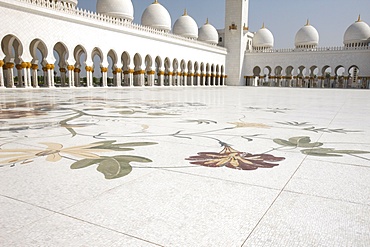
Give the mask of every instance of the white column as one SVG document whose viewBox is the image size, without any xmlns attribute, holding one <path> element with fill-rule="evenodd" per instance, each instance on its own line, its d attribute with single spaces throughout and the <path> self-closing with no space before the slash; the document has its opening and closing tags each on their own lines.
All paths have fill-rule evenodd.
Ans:
<svg viewBox="0 0 370 247">
<path fill-rule="evenodd" d="M 155 71 L 154 71 L 150 70 L 152 71 L 147 71 L 148 85 L 153 87 L 154 85 L 155 87 Z"/>
<path fill-rule="evenodd" d="M 60 68 L 59 71 L 60 71 L 61 83 L 61 87 L 66 87 L 66 74 L 67 70 L 64 68 Z"/>
<path fill-rule="evenodd" d="M 114 74 L 115 72 L 115 78 L 116 82 L 115 83 L 117 84 L 114 84 L 118 87 L 122 87 L 122 69 L 120 68 L 116 68 Z"/>
<path fill-rule="evenodd" d="M 81 70 L 79 68 L 75 68 L 74 71 L 74 83 L 76 87 L 80 87 L 80 74 Z"/>
<path fill-rule="evenodd" d="M 32 78 L 32 83 L 34 88 L 39 88 L 38 81 L 38 75 L 37 71 L 38 69 L 38 65 L 36 64 L 32 64 L 31 68 Z"/>
<path fill-rule="evenodd" d="M 7 70 L 7 79 L 8 87 L 13 88 L 15 88 L 14 81 L 14 74 L 13 70 L 14 66 L 14 63 L 8 63 L 6 64 Z"/>
<path fill-rule="evenodd" d="M 29 87 L 28 78 L 28 72 L 26 67 L 21 69 L 23 70 L 24 83 L 24 87 L 27 88 Z"/>
<path fill-rule="evenodd" d="M 145 85 L 145 72 L 144 70 L 140 70 L 139 72 L 138 70 L 138 74 L 137 77 L 138 75 L 138 80 L 139 86 L 140 86 L 144 87 Z"/>
<path fill-rule="evenodd" d="M 74 67 L 73 65 L 69 65 L 67 66 L 68 76 L 68 87 L 74 87 L 74 81 L 75 83 L 74 76 Z"/>
<path fill-rule="evenodd" d="M 179 84 L 178 73 L 176 72 L 174 72 L 173 76 L 173 80 L 174 86 L 179 86 L 180 82 Z"/>
<path fill-rule="evenodd" d="M 164 71 L 160 70 L 159 70 L 158 74 L 159 86 L 164 86 L 164 73 L 165 75 Z"/>
<path fill-rule="evenodd" d="M 126 72 L 123 72 L 124 84 L 126 86 L 130 86 L 129 83 L 129 77 L 128 72 L 124 71 Z"/>
<path fill-rule="evenodd" d="M 28 85 L 26 85 L 30 88 L 32 88 L 32 81 L 31 72 L 32 64 L 28 62 L 27 65 L 26 69 L 27 77 Z"/>
<path fill-rule="evenodd" d="M 130 87 L 133 87 L 134 85 L 134 71 L 133 69 L 129 69 L 128 78 Z"/>
<path fill-rule="evenodd" d="M 0 88 L 4 88 L 5 87 L 5 83 L 3 70 L 4 62 L 3 60 L 0 60 Z"/>
<path fill-rule="evenodd" d="M 131 69 L 128 69 L 128 70 L 124 72 L 124 78 L 125 84 L 129 86 L 129 87 L 133 87 L 133 72 L 135 72 Z"/>
<path fill-rule="evenodd" d="M 220 86 L 220 75 L 218 74 L 216 74 L 215 79 L 215 84 L 216 86 Z"/>
<path fill-rule="evenodd" d="M 17 72 L 18 82 L 17 87 L 23 87 L 23 77 L 22 68 L 21 64 L 17 64 L 16 66 Z"/>
<path fill-rule="evenodd" d="M 108 87 L 107 82 L 107 78 L 108 80 L 107 76 L 108 68 L 104 67 L 101 68 L 102 77 L 102 81 L 103 87 Z"/>
<path fill-rule="evenodd" d="M 47 85 L 49 88 L 53 86 L 52 81 L 52 76 L 53 76 L 51 72 L 51 67 L 48 63 L 46 66 L 47 72 L 46 70 L 47 76 Z"/>
<path fill-rule="evenodd" d="M 54 64 L 50 70 L 51 79 L 52 87 L 55 87 L 55 83 L 54 72 Z"/>
<path fill-rule="evenodd" d="M 202 74 L 201 77 L 201 86 L 205 86 L 205 74 Z"/>
<path fill-rule="evenodd" d="M 173 72 L 168 72 L 168 76 L 169 86 L 173 86 Z"/>
<path fill-rule="evenodd" d="M 91 66 L 87 66 L 85 67 L 86 71 L 87 83 L 87 87 L 93 87 L 93 83 L 92 78 L 93 80 L 92 76 L 92 72 L 93 68 Z"/>
<path fill-rule="evenodd" d="M 197 73 L 193 76 L 195 76 L 197 84 L 197 86 L 200 86 L 200 75 L 201 74 Z"/>
</svg>

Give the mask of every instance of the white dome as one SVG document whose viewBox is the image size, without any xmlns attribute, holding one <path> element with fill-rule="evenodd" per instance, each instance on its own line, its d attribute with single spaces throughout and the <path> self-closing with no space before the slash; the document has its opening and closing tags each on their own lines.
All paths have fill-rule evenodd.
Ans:
<svg viewBox="0 0 370 247">
<path fill-rule="evenodd" d="M 318 31 L 314 27 L 310 25 L 308 21 L 307 20 L 307 24 L 298 31 L 295 37 L 295 45 L 298 49 L 299 48 L 316 47 L 318 45 L 319 41 L 319 35 Z"/>
<path fill-rule="evenodd" d="M 203 26 L 199 28 L 198 36 L 198 40 L 201 41 L 211 44 L 218 44 L 218 33 L 216 29 L 210 23 L 209 25 L 208 19 L 207 21 Z"/>
<path fill-rule="evenodd" d="M 178 18 L 173 27 L 173 32 L 174 34 L 189 38 L 196 39 L 198 38 L 198 26 L 194 19 L 188 15 L 187 16 L 186 9 L 184 15 Z"/>
<path fill-rule="evenodd" d="M 274 45 L 274 38 L 272 33 L 271 32 L 271 31 L 264 27 L 264 24 L 263 27 L 261 29 L 257 31 L 253 38 L 253 47 L 256 48 L 272 48 Z"/>
<path fill-rule="evenodd" d="M 362 21 L 361 22 L 360 16 L 358 20 L 359 21 L 357 21 L 350 26 L 349 26 L 344 35 L 344 43 L 345 45 L 356 44 L 368 44 L 370 39 L 370 28 L 368 24 Z"/>
<path fill-rule="evenodd" d="M 141 22 L 142 25 L 151 27 L 157 29 L 166 31 L 170 31 L 171 29 L 171 18 L 169 13 L 166 8 L 161 5 L 157 0 L 155 0 L 155 2 L 148 6 L 145 10 L 142 15 Z"/>
<path fill-rule="evenodd" d="M 134 17 L 134 12 L 133 5 L 131 1 L 132 0 L 98 0 L 96 6 L 97 13 L 98 13 L 118 18 L 120 18 L 132 21 Z"/>
</svg>

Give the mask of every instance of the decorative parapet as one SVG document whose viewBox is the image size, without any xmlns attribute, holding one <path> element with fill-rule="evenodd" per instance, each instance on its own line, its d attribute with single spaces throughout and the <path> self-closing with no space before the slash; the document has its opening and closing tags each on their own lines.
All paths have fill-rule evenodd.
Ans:
<svg viewBox="0 0 370 247">
<path fill-rule="evenodd" d="M 140 25 L 127 20 L 109 16 L 94 12 L 89 11 L 84 9 L 75 8 L 68 4 L 63 2 L 58 1 L 56 2 L 48 0 L 16 0 L 16 1 L 37 6 L 37 7 L 46 8 L 51 10 L 56 11 L 73 16 L 84 18 L 89 20 L 93 20 L 97 21 L 117 27 L 124 27 L 133 30 L 141 31 L 149 33 L 154 34 L 173 39 L 179 40 L 212 48 L 216 48 L 221 50 L 226 51 L 226 48 L 211 44 L 184 37 L 153 28 L 146 26 Z"/>
<path fill-rule="evenodd" d="M 321 47 L 305 49 L 301 48 L 285 49 L 274 49 L 254 50 L 247 50 L 246 53 L 285 53 L 304 52 L 327 52 L 338 51 L 342 51 L 365 50 L 370 50 L 370 46 L 352 47 L 348 47 L 340 46 L 338 47 Z"/>
</svg>

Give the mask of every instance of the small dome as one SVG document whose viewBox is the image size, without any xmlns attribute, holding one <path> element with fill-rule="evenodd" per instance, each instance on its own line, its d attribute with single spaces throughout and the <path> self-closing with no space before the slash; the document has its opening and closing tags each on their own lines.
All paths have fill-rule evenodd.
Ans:
<svg viewBox="0 0 370 247">
<path fill-rule="evenodd" d="M 260 48 L 264 49 L 273 48 L 274 44 L 274 39 L 273 35 L 270 30 L 269 30 L 263 25 L 261 29 L 257 31 L 253 38 L 253 48 L 262 49 Z"/>
<path fill-rule="evenodd" d="M 370 36 L 370 28 L 368 24 L 361 20 L 360 15 L 358 19 L 358 20 L 350 26 L 349 26 L 344 35 L 344 43 L 346 46 L 350 46 L 351 44 L 356 45 L 367 45 L 369 44 Z"/>
<path fill-rule="evenodd" d="M 119 18 L 125 19 L 131 21 L 134 19 L 134 12 L 133 5 L 131 1 L 132 0 L 98 0 L 96 6 L 97 13 L 98 13 L 114 17 Z"/>
<path fill-rule="evenodd" d="M 214 26 L 210 25 L 207 18 L 207 21 L 203 26 L 199 28 L 198 36 L 198 40 L 201 41 L 211 44 L 217 45 L 218 43 L 218 33 Z"/>
<path fill-rule="evenodd" d="M 155 0 L 155 2 L 148 6 L 145 10 L 142 15 L 141 22 L 142 25 L 165 31 L 170 31 L 171 29 L 171 18 L 169 13 L 166 8 L 161 5 L 157 0 Z"/>
<path fill-rule="evenodd" d="M 63 0 L 60 2 L 63 2 L 71 4 L 73 6 L 77 6 L 78 2 L 78 0 Z"/>
<path fill-rule="evenodd" d="M 319 40 L 319 35 L 318 31 L 314 27 L 309 24 L 309 21 L 307 21 L 307 24 L 298 31 L 295 37 L 295 44 L 296 48 L 313 48 L 318 46 Z"/>
<path fill-rule="evenodd" d="M 174 34 L 189 38 L 196 39 L 198 38 L 198 26 L 194 19 L 188 15 L 187 14 L 186 9 L 184 15 L 178 18 L 173 27 L 173 32 Z"/>
</svg>

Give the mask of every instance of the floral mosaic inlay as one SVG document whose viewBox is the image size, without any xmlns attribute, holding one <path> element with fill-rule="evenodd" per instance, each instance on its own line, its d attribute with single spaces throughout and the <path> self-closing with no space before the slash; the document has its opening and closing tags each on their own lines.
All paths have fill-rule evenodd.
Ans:
<svg viewBox="0 0 370 247">
<path fill-rule="evenodd" d="M 312 135 L 323 133 L 332 135 L 355 134 L 360 131 L 341 128 L 324 128 L 306 121 L 293 121 L 283 118 L 295 109 L 247 106 L 233 112 L 233 117 L 212 119 L 203 115 L 197 116 L 197 112 L 203 112 L 208 110 L 207 104 L 194 102 L 178 102 L 162 100 L 141 100 L 123 96 L 115 98 L 77 95 L 66 100 L 46 96 L 42 99 L 35 100 L 21 99 L 0 103 L 0 167 L 16 167 L 20 165 L 32 165 L 36 160 L 48 163 L 69 162 L 72 170 L 93 167 L 107 179 L 117 179 L 128 175 L 136 168 L 135 163 L 140 163 L 140 168 L 163 169 L 169 164 L 161 164 L 160 158 L 168 154 L 161 144 L 164 140 L 173 142 L 172 152 L 177 150 L 176 142 L 200 148 L 192 154 L 185 154 L 176 164 L 171 164 L 171 168 L 182 168 L 195 169 L 199 167 L 223 167 L 238 170 L 255 170 L 259 168 L 272 168 L 279 169 L 289 157 L 286 152 L 296 151 L 303 155 L 322 157 L 337 157 L 350 156 L 367 161 L 370 150 L 334 147 L 327 143 L 313 140 Z M 248 116 L 254 116 L 258 113 L 267 116 L 278 116 L 279 120 L 274 121 L 248 120 Z M 269 131 L 284 134 L 293 131 L 303 134 L 284 139 L 277 136 L 270 136 Z M 258 148 L 256 152 L 247 151 L 252 146 Z M 202 146 L 203 141 L 207 141 L 208 147 Z M 237 146 L 233 141 L 225 142 L 230 139 L 237 141 Z M 54 137 L 65 141 L 54 141 Z M 189 166 L 180 165 L 185 161 Z M 221 143 L 221 150 L 216 149 Z M 33 143 L 30 148 L 29 143 Z"/>
</svg>

